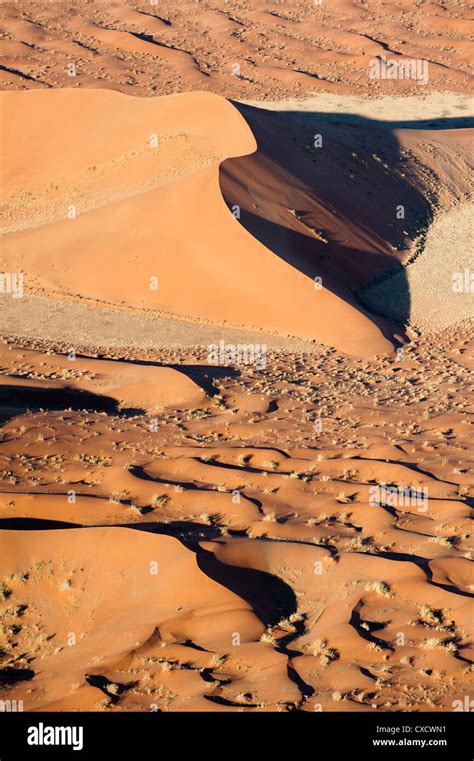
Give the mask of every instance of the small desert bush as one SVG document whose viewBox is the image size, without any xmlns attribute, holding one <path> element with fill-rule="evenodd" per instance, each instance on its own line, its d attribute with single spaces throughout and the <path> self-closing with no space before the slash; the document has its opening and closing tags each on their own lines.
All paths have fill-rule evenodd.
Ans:
<svg viewBox="0 0 474 761">
<path fill-rule="evenodd" d="M 11 594 L 11 590 L 2 582 L 0 582 L 0 601 L 3 601 L 7 599 Z"/>
<path fill-rule="evenodd" d="M 321 638 L 306 646 L 305 649 L 311 651 L 313 655 L 319 657 L 321 664 L 325 666 L 329 665 L 330 662 L 337 660 L 340 656 L 336 648 L 329 647 L 326 638 Z"/>
<path fill-rule="evenodd" d="M 157 495 L 153 495 L 151 502 L 152 506 L 155 507 L 162 505 L 165 505 L 169 500 L 169 496 L 165 494 L 159 494 L 161 495 L 155 494 Z"/>
<path fill-rule="evenodd" d="M 389 598 L 394 596 L 394 594 L 391 590 L 389 585 L 383 581 L 372 581 L 366 585 L 365 590 L 368 591 L 374 591 L 383 596 Z"/>
</svg>

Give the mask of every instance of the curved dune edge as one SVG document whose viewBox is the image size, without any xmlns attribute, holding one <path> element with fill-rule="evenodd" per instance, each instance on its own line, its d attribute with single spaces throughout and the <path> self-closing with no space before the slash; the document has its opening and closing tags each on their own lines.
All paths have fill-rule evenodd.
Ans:
<svg viewBox="0 0 474 761">
<path fill-rule="evenodd" d="M 71 363 L 48 342 L 33 350 L 27 344 L 0 344 L 0 471 L 0 699 L 24 701 L 24 711 L 327 711 L 449 711 L 469 693 L 473 647 L 471 629 L 472 594 L 470 508 L 474 496 L 468 415 L 473 396 L 465 381 L 474 332 L 465 325 L 443 339 L 420 339 L 408 345 L 402 358 L 379 356 L 368 362 L 327 350 L 305 356 L 294 352 L 270 353 L 264 372 L 251 367 L 217 369 L 206 364 L 205 350 L 132 352 L 133 366 L 117 351 L 108 350 L 108 359 L 78 357 Z M 168 374 L 177 409 L 150 406 L 153 417 L 132 408 L 167 391 L 163 369 Z M 185 387 L 193 397 L 181 404 L 177 392 Z M 84 392 L 82 398 L 66 393 L 65 384 Z M 182 374 L 201 387 L 178 383 Z M 110 397 L 127 404 L 110 405 Z"/>
<path fill-rule="evenodd" d="M 108 167 L 90 171 L 94 174 L 104 171 L 103 186 L 119 179 L 123 197 L 63 220 L 7 235 L 2 259 L 9 269 L 22 269 L 26 275 L 26 288 L 34 293 L 37 287 L 51 296 L 59 294 L 80 300 L 84 297 L 141 308 L 158 308 L 165 313 L 266 330 L 327 343 L 349 353 L 367 355 L 390 351 L 394 346 L 365 314 L 324 288 L 315 290 L 313 281 L 271 253 L 240 226 L 226 207 L 219 186 L 219 164 L 224 158 L 253 152 L 256 143 L 245 121 L 225 99 L 205 93 L 190 93 L 153 101 L 143 101 L 108 92 L 66 90 L 58 93 L 62 101 L 71 101 L 81 113 L 82 124 L 89 103 L 100 108 L 104 119 L 102 138 L 108 145 Z M 188 135 L 190 148 L 197 144 L 203 164 L 197 166 L 194 152 L 178 152 L 183 172 L 179 178 L 159 187 L 150 186 L 150 164 L 142 160 L 138 179 L 149 188 L 137 194 L 130 187 L 130 178 L 123 166 L 110 168 L 114 150 L 125 151 L 119 131 L 111 128 L 121 121 L 117 108 L 134 113 L 134 131 L 150 132 L 149 110 L 154 107 L 154 124 L 165 109 L 169 120 Z M 30 127 L 24 117 L 25 94 L 4 93 L 11 115 L 7 125 L 16 134 Z M 34 166 L 34 153 L 31 149 L 32 179 L 54 185 L 55 166 L 46 168 L 41 157 Z M 88 164 L 95 151 L 102 150 L 101 135 L 95 123 L 93 149 L 89 145 L 89 132 L 85 141 L 87 157 L 81 163 Z M 32 92 L 25 96 L 47 104 L 58 97 L 57 91 Z M 194 126 L 195 107 L 202 100 L 200 112 L 205 114 L 205 123 Z M 52 155 L 69 155 L 70 142 L 63 142 Z M 79 172 L 77 155 L 64 171 Z M 146 128 L 136 116 L 141 108 L 148 114 Z M 19 185 L 26 180 L 14 167 L 10 172 Z M 150 291 L 150 278 L 158 278 L 158 290 Z M 163 248 L 157 265 L 157 240 Z M 164 159 L 174 153 L 168 142 Z M 50 111 L 46 105 L 44 129 L 48 123 Z M 84 186 L 97 190 L 97 183 L 84 182 Z M 61 134 L 68 133 L 67 124 L 61 123 Z M 137 164 L 133 162 L 133 178 L 137 177 Z"/>
<path fill-rule="evenodd" d="M 28 566 L 32 592 L 23 595 L 25 611 L 34 606 L 39 612 L 38 620 L 53 636 L 56 644 L 47 646 L 38 662 L 34 688 L 34 709 L 51 708 L 51 703 L 66 698 L 81 685 L 78 693 L 82 710 L 96 708 L 101 698 L 100 683 L 102 670 L 132 656 L 143 663 L 149 649 L 160 640 L 154 633 L 159 627 L 163 637 L 168 629 L 170 638 L 193 632 L 204 648 L 218 648 L 230 639 L 233 628 L 238 624 L 244 642 L 258 639 L 264 628 L 247 603 L 200 571 L 194 554 L 173 537 L 159 536 L 125 528 L 98 527 L 71 531 L 63 530 L 32 532 L 1 532 L 0 540 L 3 548 L 0 573 L 4 577 L 7 571 L 20 575 Z M 131 574 L 135 577 L 135 584 L 123 583 Z M 144 688 L 142 700 L 151 695 Z M 91 694 L 94 702 L 87 704 Z M 26 703 L 31 706 L 31 696 Z M 42 688 L 45 694 L 41 701 Z"/>
<path fill-rule="evenodd" d="M 109 409 L 118 413 L 123 410 L 136 413 L 155 412 L 170 406 L 174 408 L 197 404 L 205 398 L 205 392 L 182 372 L 170 367 L 148 366 L 131 362 L 89 358 L 73 354 L 68 355 L 55 354 L 54 358 L 46 357 L 40 352 L 25 351 L 24 356 L 35 370 L 36 378 L 15 378 L 15 395 L 22 394 L 22 399 L 43 399 L 46 405 L 56 396 L 58 404 L 69 402 L 78 406 Z M 6 397 L 12 388 L 12 380 L 7 376 L 0 376 L 0 396 Z M 54 386 L 42 376 L 46 373 L 52 373 L 57 380 Z M 2 346 L 0 356 L 8 365 L 9 355 Z"/>
<path fill-rule="evenodd" d="M 26 230 L 65 219 L 70 203 L 75 205 L 77 215 L 172 182 L 228 156 L 251 152 L 257 145 L 244 120 L 235 114 L 235 109 L 224 99 L 207 92 L 194 92 L 151 99 L 138 98 L 111 90 L 78 90 L 66 88 L 59 90 L 12 92 L 0 91 L 0 105 L 5 115 L 0 154 L 2 160 L 5 218 L 3 233 Z M 223 129 L 210 132 L 208 124 L 222 122 Z M 61 113 L 61 124 L 55 121 L 56 113 Z M 36 116 L 35 122 L 29 118 L 33 110 Z M 19 153 L 18 146 L 19 139 L 24 139 Z"/>
</svg>

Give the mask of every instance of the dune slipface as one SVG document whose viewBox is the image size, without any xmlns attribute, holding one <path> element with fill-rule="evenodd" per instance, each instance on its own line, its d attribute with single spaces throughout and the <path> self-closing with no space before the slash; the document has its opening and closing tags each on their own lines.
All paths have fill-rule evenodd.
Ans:
<svg viewBox="0 0 474 761">
<path fill-rule="evenodd" d="M 22 229 L 11 232 L 4 245 L 4 260 L 13 268 L 24 271 L 27 290 L 62 298 L 89 299 L 97 303 L 120 304 L 185 318 L 230 324 L 320 340 L 355 354 L 378 353 L 393 348 L 378 326 L 358 304 L 314 283 L 319 271 L 303 273 L 248 234 L 226 207 L 219 186 L 219 163 L 228 156 L 254 151 L 256 144 L 251 130 L 233 106 L 216 96 L 199 92 L 143 102 L 122 95 L 101 92 L 53 91 L 3 94 L 8 115 L 5 156 L 11 192 L 6 200 L 9 213 L 17 218 L 18 206 L 23 214 Z M 31 172 L 25 182 L 23 158 L 21 168 L 15 167 L 11 143 L 19 138 L 30 147 Z M 47 162 L 33 147 L 45 141 L 55 144 L 56 162 Z M 64 109 L 70 122 L 61 122 L 59 145 L 50 121 L 56 108 Z M 33 124 L 25 118 L 26 109 L 34 107 L 38 117 Z M 133 113 L 132 125 L 121 138 L 119 123 L 128 123 Z M 70 145 L 80 147 L 71 157 Z M 105 156 L 101 152 L 101 145 L 108 144 Z M 56 194 L 51 205 L 47 196 Z M 195 113 L 203 115 L 196 124 Z M 88 139 L 93 124 L 93 140 Z"/>
</svg>

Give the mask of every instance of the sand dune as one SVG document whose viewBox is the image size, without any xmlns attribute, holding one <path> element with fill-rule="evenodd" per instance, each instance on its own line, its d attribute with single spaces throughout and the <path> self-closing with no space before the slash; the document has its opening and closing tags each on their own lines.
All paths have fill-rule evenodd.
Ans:
<svg viewBox="0 0 474 761">
<path fill-rule="evenodd" d="M 9 553 L 2 554 L 2 576 L 9 570 L 21 576 L 23 567 L 31 568 L 28 574 L 32 597 L 24 599 L 25 610 L 40 603 L 39 618 L 48 617 L 48 629 L 55 632 L 52 639 L 63 642 L 65 646 L 53 645 L 49 633 L 30 630 L 29 647 L 33 653 L 41 651 L 38 661 L 41 665 L 32 697 L 39 708 L 46 704 L 34 696 L 47 691 L 47 703 L 65 697 L 73 690 L 77 691 L 76 707 L 87 708 L 88 688 L 84 690 L 86 703 L 82 705 L 82 689 L 74 686 L 78 683 L 92 684 L 95 701 L 101 684 L 101 675 L 97 673 L 97 665 L 119 664 L 122 659 L 130 660 L 129 652 L 133 651 L 138 661 L 145 662 L 155 630 L 160 627 L 169 631 L 170 638 L 186 636 L 186 630 L 193 632 L 194 641 L 204 647 L 217 649 L 228 642 L 237 618 L 243 641 L 252 640 L 265 629 L 245 602 L 206 576 L 198 567 L 195 556 L 174 538 L 153 536 L 142 532 L 134 533 L 124 528 L 92 528 L 75 531 L 42 531 L 38 533 L 13 532 L 8 534 Z M 125 592 L 121 579 L 132 572 L 136 583 Z M 154 691 L 150 682 L 141 699 L 148 699 Z M 186 588 L 186 594 L 176 597 L 176 588 Z M 24 617 L 23 633 L 29 628 Z M 155 637 L 156 645 L 160 646 L 160 637 Z M 199 627 L 203 635 L 196 636 Z"/>
<path fill-rule="evenodd" d="M 468 30 L 472 22 L 463 4 L 439 4 L 424 0 L 415 6 L 409 1 L 365 4 L 343 0 L 321 3 L 291 0 L 282 3 L 264 2 L 258 7 L 246 0 L 229 9 L 225 4 L 221 9 L 207 0 L 196 2 L 172 2 L 161 0 L 157 8 L 134 0 L 101 3 L 78 0 L 71 6 L 52 4 L 36 7 L 26 0 L 2 3 L 3 28 L 6 42 L 1 81 L 4 88 L 85 87 L 108 87 L 139 95 L 167 94 L 194 89 L 207 89 L 228 97 L 256 98 L 302 97 L 319 92 L 348 93 L 424 95 L 428 91 L 464 92 L 469 77 Z M 382 56 L 396 60 L 424 60 L 428 62 L 428 81 L 421 85 L 415 80 L 368 79 L 369 62 Z M 74 76 L 70 76 L 70 63 L 76 64 Z"/>
<path fill-rule="evenodd" d="M 1 108 L 6 116 L 2 139 L 3 189 L 7 221 L 4 232 L 33 228 L 66 219 L 69 206 L 74 204 L 77 215 L 120 201 L 184 178 L 229 156 L 254 151 L 255 142 L 248 128 L 224 99 L 205 93 L 195 93 L 150 100 L 125 97 L 113 91 L 91 91 L 82 93 L 67 89 L 47 92 L 0 92 Z M 14 150 L 19 138 L 24 146 L 21 156 Z M 55 123 L 55 113 L 63 113 L 61 123 Z M 35 121 L 28 118 L 32 109 L 36 115 Z M 209 129 L 214 124 L 221 124 L 223 129 Z"/>
<path fill-rule="evenodd" d="M 0 265 L 0 710 L 19 699 L 27 712 L 452 712 L 472 695 L 472 508 L 474 504 L 472 275 L 468 257 L 471 187 L 468 14 L 463 3 L 354 0 L 217 3 L 77 0 L 70 3 L 1 2 L 3 58 L 0 73 L 2 216 Z M 425 79 L 368 77 L 374 61 L 412 62 Z M 243 344 L 245 356 L 212 358 L 211 343 Z M 12 288 L 13 275 L 23 276 L 22 294 Z M 264 343 L 263 365 L 250 355 Z"/>
<path fill-rule="evenodd" d="M 135 100 L 111 93 L 101 105 L 102 92 L 78 93 L 72 90 L 41 93 L 2 93 L 11 117 L 6 124 L 10 137 L 5 142 L 5 158 L 9 164 L 9 141 L 16 140 L 21 129 L 28 130 L 23 139 L 33 147 L 48 132 L 52 141 L 50 119 L 56 108 L 67 108 L 73 125 L 69 137 L 58 144 L 58 163 L 45 165 L 44 158 L 32 159 L 31 178 L 26 182 L 13 163 L 7 173 L 12 179 L 12 195 L 7 201 L 16 220 L 25 195 L 36 197 L 30 217 L 27 199 L 22 230 L 10 234 L 5 240 L 3 258 L 9 267 L 25 273 L 26 289 L 59 297 L 90 299 L 96 302 L 124 304 L 188 318 L 196 318 L 320 340 L 357 353 L 388 351 L 393 347 L 373 320 L 359 306 L 324 287 L 316 293 L 312 275 L 299 271 L 247 233 L 226 207 L 219 186 L 219 159 L 256 149 L 253 134 L 237 111 L 225 100 L 202 92 L 177 96 L 155 102 L 143 101 L 140 121 Z M 131 110 L 142 131 L 140 137 L 127 135 L 129 150 L 110 141 L 109 152 L 97 166 L 99 147 L 112 129 L 112 121 L 126 120 Z M 157 128 L 159 142 L 171 119 L 180 131 L 174 135 L 179 145 L 181 136 L 187 142 L 181 177 L 177 178 L 181 147 L 175 152 L 171 138 L 162 148 L 146 148 L 147 137 Z M 61 160 L 76 132 L 78 144 L 86 147 L 63 164 Z M 39 116 L 33 125 L 24 118 L 27 101 L 33 99 Z M 201 135 L 193 117 L 195 107 L 201 107 L 207 127 Z M 150 187 L 150 173 L 160 171 L 160 154 L 166 155 L 164 175 Z M 103 200 L 112 181 L 115 194 L 122 183 L 124 198 Z M 47 197 L 50 186 L 60 189 L 54 205 L 48 203 Z M 88 195 L 83 209 L 76 177 Z M 88 125 L 93 121 L 95 138 L 90 147 Z M 158 153 L 158 162 L 148 160 L 151 149 Z M 166 167 L 173 165 L 173 179 L 166 175 Z M 76 120 L 77 109 L 90 117 Z M 202 142 L 206 148 L 206 158 L 200 158 Z M 67 217 L 73 201 L 75 218 Z M 39 225 L 37 213 L 47 208 Z M 214 123 L 221 124 L 214 141 Z M 146 192 L 136 189 L 148 181 Z M 88 176 L 97 174 L 101 179 L 89 181 Z M 301 309 L 294 310 L 295 297 Z"/>
<path fill-rule="evenodd" d="M 162 368 L 147 353 L 131 368 L 113 351 L 109 359 L 79 357 L 72 363 L 56 352 L 3 344 L 1 358 L 0 413 L 4 421 L 0 453 L 3 482 L 0 498 L 0 603 L 3 694 L 25 702 L 26 710 L 141 711 L 231 711 L 318 710 L 349 711 L 447 710 L 470 689 L 472 546 L 469 524 L 473 461 L 469 448 L 470 428 L 463 413 L 473 400 L 452 401 L 450 389 L 464 380 L 473 330 L 460 330 L 410 344 L 402 361 L 386 357 L 364 362 L 327 351 L 297 355 L 275 351 L 264 374 L 249 368 L 221 377 L 208 366 L 216 395 L 202 393 L 144 415 L 106 404 L 112 364 L 124 377 L 112 376 L 126 403 L 143 401 L 142 390 L 132 384 L 138 370 L 161 388 Z M 173 352 L 165 362 L 190 384 L 202 385 L 203 352 Z M 18 395 L 15 408 L 3 395 L 6 385 L 54 390 L 54 396 Z M 64 383 L 91 395 L 70 401 Z M 315 429 L 314 417 L 323 415 L 324 427 Z M 452 381 L 444 383 L 447 366 Z"/>
<path fill-rule="evenodd" d="M 424 130 L 421 138 L 408 130 L 394 136 L 388 128 L 380 137 L 379 127 L 338 126 L 241 106 L 237 109 L 216 95 L 194 93 L 140 102 L 112 92 L 57 90 L 48 92 L 2 93 L 8 115 L 4 145 L 8 189 L 4 207 L 11 220 L 1 256 L 6 270 L 24 271 L 26 292 L 96 304 L 125 306 L 165 316 L 260 330 L 319 341 L 357 355 L 391 351 L 408 315 L 409 289 L 400 298 L 402 312 L 393 325 L 362 307 L 358 289 L 381 273 L 395 271 L 408 258 L 420 219 L 431 214 L 426 198 L 435 184 L 431 174 L 430 141 L 439 137 Z M 436 178 L 444 180 L 444 204 L 465 190 L 467 150 L 460 131 L 443 140 L 444 160 L 438 161 Z M 28 161 L 15 159 L 14 141 L 20 138 L 28 147 Z M 59 136 L 50 121 L 57 108 L 66 110 Z M 310 143 L 312 134 L 324 135 L 325 149 L 321 153 Z M 395 213 L 400 196 L 407 214 L 399 221 Z M 453 163 L 458 166 L 457 182 L 449 181 Z M 29 108 L 35 108 L 35 122 L 25 119 Z M 54 143 L 55 161 L 46 160 Z M 117 129 L 113 123 L 127 124 L 127 130 Z M 39 143 L 46 146 L 44 153 L 34 150 Z M 402 165 L 399 152 L 410 156 Z M 71 141 L 81 149 L 71 152 Z"/>
<path fill-rule="evenodd" d="M 17 393 L 23 392 L 23 399 L 37 397 L 40 403 L 43 395 L 46 401 L 49 395 L 62 394 L 66 400 L 69 394 L 71 402 L 77 405 L 85 402 L 89 394 L 89 403 L 96 397 L 98 406 L 131 409 L 135 408 L 137 412 L 151 412 L 179 404 L 194 404 L 204 397 L 203 390 L 177 369 L 166 367 L 159 368 L 124 362 L 91 359 L 76 355 L 73 350 L 66 356 L 56 356 L 53 367 L 41 353 L 25 351 L 23 357 L 25 364 L 36 368 L 35 372 L 26 374 L 26 378 L 16 377 Z M 8 377 L 2 377 L 0 381 L 0 394 L 4 399 L 8 398 L 9 384 Z M 53 371 L 56 383 L 53 389 L 45 378 Z M 5 364 L 9 364 L 7 354 Z M 84 400 L 80 398 L 85 391 Z"/>
</svg>

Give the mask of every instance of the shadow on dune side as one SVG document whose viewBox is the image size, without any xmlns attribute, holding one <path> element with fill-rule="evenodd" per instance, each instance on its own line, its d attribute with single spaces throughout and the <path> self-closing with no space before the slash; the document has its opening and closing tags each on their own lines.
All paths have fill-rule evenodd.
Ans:
<svg viewBox="0 0 474 761">
<path fill-rule="evenodd" d="M 310 118 L 314 118 L 321 122 L 343 125 L 351 124 L 361 126 L 372 126 L 386 130 L 404 129 L 417 130 L 430 130 L 469 129 L 474 128 L 474 117 L 443 117 L 430 119 L 387 121 L 379 121 L 367 118 L 358 114 L 347 113 L 301 112 L 291 112 L 286 112 L 298 118 L 304 118 L 307 114 Z M 233 101 L 234 105 L 243 106 L 245 104 L 240 104 Z"/>
<path fill-rule="evenodd" d="M 233 102 L 253 132 L 259 149 L 253 154 L 224 161 L 220 168 L 220 181 L 223 197 L 231 210 L 238 210 L 242 226 L 266 247 L 311 279 L 322 276 L 323 286 L 350 303 L 377 323 L 386 337 L 390 338 L 409 322 L 410 296 L 405 270 L 401 263 L 401 252 L 409 247 L 413 240 L 427 229 L 432 217 L 431 203 L 419 186 L 419 180 L 412 166 L 407 168 L 406 157 L 394 131 L 399 128 L 440 130 L 471 126 L 472 120 L 465 118 L 429 120 L 414 122 L 381 122 L 350 114 L 332 114 L 305 112 L 273 111 Z M 394 296 L 395 306 L 378 315 L 370 301 L 370 286 L 397 273 L 402 271 L 403 277 L 397 279 L 397 292 Z"/>
<path fill-rule="evenodd" d="M 171 536 L 177 539 L 189 550 L 195 553 L 198 566 L 203 573 L 214 581 L 225 587 L 248 603 L 252 608 L 259 619 L 267 626 L 273 626 L 297 611 L 297 598 L 292 588 L 279 577 L 268 572 L 252 568 L 229 565 L 217 559 L 214 553 L 200 546 L 202 541 L 219 541 L 222 537 L 220 530 L 216 527 L 185 521 L 175 521 L 167 524 L 153 523 L 127 524 L 126 528 Z M 232 532 L 236 535 L 246 536 L 245 532 Z"/>
<path fill-rule="evenodd" d="M 0 386 L 0 426 L 11 419 L 29 412 L 34 413 L 40 411 L 58 411 L 63 412 L 69 410 L 81 411 L 85 410 L 97 412 L 104 412 L 111 416 L 127 417 L 145 413 L 142 408 L 120 408 L 116 399 L 103 395 L 72 387 L 57 388 L 51 387 L 22 386 L 13 383 Z M 16 376 L 9 376 L 13 380 Z"/>
<path fill-rule="evenodd" d="M 267 626 L 272 626 L 295 612 L 297 608 L 297 599 L 291 587 L 279 577 L 268 572 L 252 568 L 228 565 L 218 560 L 213 553 L 200 547 L 202 541 L 219 541 L 222 537 L 220 530 L 215 527 L 198 524 L 188 521 L 174 521 L 169 523 L 150 522 L 121 524 L 117 527 L 175 538 L 188 550 L 195 554 L 197 564 L 203 573 L 217 583 L 225 587 L 248 603 L 262 622 Z M 22 518 L 0 518 L 0 530 L 19 530 L 31 532 L 39 531 L 87 529 L 95 526 L 48 519 Z"/>
<path fill-rule="evenodd" d="M 129 417 L 147 414 L 143 408 L 121 408 L 117 400 L 108 396 L 72 387 L 57 388 L 47 387 L 25 386 L 13 383 L 0 386 L 0 426 L 12 419 L 28 412 L 33 413 L 40 411 L 47 412 L 51 411 L 62 412 L 70 410 L 78 411 L 103 412 L 110 416 Z M 105 356 L 97 357 L 97 361 L 103 360 L 138 365 L 173 369 L 182 373 L 202 389 L 208 397 L 212 398 L 218 391 L 214 384 L 214 380 L 226 377 L 238 378 L 240 373 L 236 368 L 226 366 L 166 364 L 152 361 L 121 359 L 114 359 Z M 86 355 L 76 354 L 78 359 L 96 359 Z M 15 375 L 8 376 L 14 381 Z"/>
<path fill-rule="evenodd" d="M 219 561 L 212 552 L 199 549 L 197 553 L 197 562 L 199 567 L 207 576 L 228 589 L 246 601 L 253 609 L 260 620 L 267 626 L 273 626 L 295 612 L 297 608 L 297 600 L 293 589 L 278 577 L 264 571 L 236 566 L 227 565 Z"/>
</svg>

